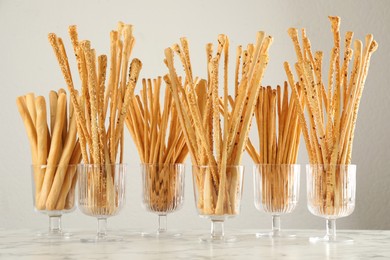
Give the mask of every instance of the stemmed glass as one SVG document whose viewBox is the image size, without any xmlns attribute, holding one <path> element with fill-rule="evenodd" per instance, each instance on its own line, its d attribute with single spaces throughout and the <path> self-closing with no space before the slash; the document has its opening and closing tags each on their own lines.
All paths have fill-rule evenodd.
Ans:
<svg viewBox="0 0 390 260">
<path fill-rule="evenodd" d="M 323 237 L 311 237 L 310 242 L 317 242 L 321 241 L 326 242 L 354 242 L 351 238 L 336 236 L 336 219 L 350 215 L 353 211 L 355 206 L 356 184 L 356 165 L 306 165 L 307 183 L 307 191 L 308 209 L 312 214 L 326 219 L 326 235 Z"/>
<path fill-rule="evenodd" d="M 78 166 L 79 204 L 80 209 L 85 215 L 96 217 L 98 223 L 97 234 L 94 238 L 81 239 L 82 242 L 108 242 L 120 240 L 120 237 L 110 236 L 107 235 L 107 218 L 118 214 L 125 202 L 125 182 L 126 164 L 108 164 L 104 165 L 90 164 L 82 164 Z"/>
<path fill-rule="evenodd" d="M 37 234 L 39 237 L 53 239 L 64 239 L 69 238 L 71 234 L 63 231 L 62 228 L 61 218 L 63 214 L 71 212 L 75 210 L 75 188 L 77 180 L 77 175 L 76 173 L 77 165 L 63 165 L 59 166 L 37 165 L 31 165 L 32 181 L 32 189 L 34 210 L 49 216 L 49 228 L 47 232 L 41 232 Z"/>
<path fill-rule="evenodd" d="M 295 235 L 287 233 L 281 230 L 280 217 L 281 215 L 291 213 L 295 208 L 299 199 L 300 175 L 300 165 L 294 164 L 259 164 L 254 166 L 254 184 L 255 196 L 254 200 L 256 208 L 260 211 L 263 211 L 272 215 L 272 231 L 265 233 L 257 233 L 256 237 L 286 238 L 290 238 L 295 237 Z"/>
<path fill-rule="evenodd" d="M 238 215 L 240 211 L 242 192 L 244 167 L 239 165 L 228 165 L 224 171 L 218 171 L 218 167 L 204 166 L 194 166 L 192 167 L 195 202 L 198 213 L 201 217 L 208 218 L 211 220 L 211 231 L 210 235 L 199 238 L 203 242 L 220 243 L 229 242 L 233 242 L 237 239 L 233 236 L 225 236 L 224 229 L 224 222 L 227 218 L 231 218 Z M 217 187 L 213 176 L 219 176 L 218 186 Z"/>
<path fill-rule="evenodd" d="M 170 237 L 180 236 L 180 233 L 176 233 L 168 232 L 167 227 L 167 214 L 171 213 L 178 210 L 182 207 L 184 199 L 185 164 L 149 164 L 143 163 L 141 165 L 143 186 L 143 206 L 145 209 L 158 215 L 158 228 L 156 232 L 148 233 L 142 233 L 143 236 Z"/>
</svg>

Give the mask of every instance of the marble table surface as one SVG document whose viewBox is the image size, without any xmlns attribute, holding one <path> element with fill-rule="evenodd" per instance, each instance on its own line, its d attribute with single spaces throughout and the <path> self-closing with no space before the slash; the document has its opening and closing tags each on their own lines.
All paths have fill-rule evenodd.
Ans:
<svg viewBox="0 0 390 260">
<path fill-rule="evenodd" d="M 242 259 L 246 260 L 253 259 L 376 259 L 390 259 L 390 231 L 360 231 L 339 231 L 339 235 L 347 236 L 354 239 L 353 243 L 309 243 L 309 236 L 321 236 L 324 232 L 320 230 L 301 230 L 289 231 L 294 233 L 298 236 L 293 239 L 280 239 L 256 238 L 254 230 L 229 230 L 228 233 L 236 236 L 237 240 L 233 243 L 213 244 L 200 242 L 199 237 L 203 234 L 207 234 L 207 230 L 195 231 L 184 231 L 180 237 L 159 239 L 152 237 L 144 237 L 133 231 L 119 230 L 112 230 L 111 234 L 119 234 L 124 239 L 120 241 L 97 243 L 81 243 L 80 238 L 87 237 L 88 233 L 74 230 L 72 238 L 62 240 L 37 238 L 35 230 L 22 230 L 0 229 L 0 259 L 65 259 L 69 260 L 74 259 Z"/>
</svg>

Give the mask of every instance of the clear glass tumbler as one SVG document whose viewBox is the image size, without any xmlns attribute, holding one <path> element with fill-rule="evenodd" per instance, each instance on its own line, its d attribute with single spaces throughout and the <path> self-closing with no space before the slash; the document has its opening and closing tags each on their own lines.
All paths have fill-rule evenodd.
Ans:
<svg viewBox="0 0 390 260">
<path fill-rule="evenodd" d="M 232 236 L 225 236 L 224 229 L 224 222 L 227 218 L 231 218 L 238 215 L 240 211 L 242 194 L 244 166 L 236 165 L 229 165 L 224 169 L 218 169 L 218 167 L 202 166 L 192 166 L 194 192 L 195 196 L 195 202 L 198 213 L 201 217 L 207 218 L 211 220 L 211 231 L 210 235 L 200 238 L 201 241 L 206 242 L 218 243 L 233 242 L 237 239 Z"/>
<path fill-rule="evenodd" d="M 76 174 L 77 165 L 63 165 L 59 166 L 37 165 L 31 165 L 32 181 L 32 189 L 34 210 L 49 216 L 49 228 L 47 232 L 41 232 L 37 234 L 39 237 L 53 239 L 63 239 L 69 238 L 71 234 L 62 230 L 61 218 L 63 214 L 72 212 L 76 209 L 75 196 L 75 190 L 77 179 L 77 172 Z"/>
<path fill-rule="evenodd" d="M 354 242 L 351 238 L 344 237 L 336 235 L 336 219 L 350 215 L 353 211 L 355 206 L 356 186 L 356 165 L 306 165 L 307 185 L 307 193 L 308 209 L 312 214 L 326 219 L 326 235 L 323 237 L 311 237 L 310 242 L 317 242 L 321 241 L 328 242 Z"/>
<path fill-rule="evenodd" d="M 254 200 L 255 206 L 259 211 L 263 211 L 272 215 L 272 228 L 271 232 L 263 233 L 257 233 L 256 237 L 286 238 L 293 238 L 295 235 L 287 233 L 281 230 L 280 217 L 282 215 L 290 213 L 295 209 L 299 199 L 300 175 L 300 165 L 296 164 L 259 164 L 254 166 L 254 194 L 255 196 Z"/>
<path fill-rule="evenodd" d="M 156 232 L 141 233 L 145 236 L 155 236 L 160 238 L 167 236 L 171 237 L 180 236 L 180 233 L 168 232 L 167 227 L 167 214 L 177 211 L 182 207 L 184 200 L 185 164 L 141 164 L 143 188 L 142 191 L 143 198 L 142 202 L 145 209 L 158 215 L 158 228 Z"/>
<path fill-rule="evenodd" d="M 122 238 L 107 235 L 107 218 L 117 215 L 124 205 L 125 199 L 125 184 L 126 164 L 109 164 L 105 165 L 85 164 L 80 164 L 78 167 L 79 207 L 82 213 L 97 218 L 98 225 L 96 237 L 90 238 L 80 240 L 83 242 L 109 242 L 119 240 Z"/>
</svg>

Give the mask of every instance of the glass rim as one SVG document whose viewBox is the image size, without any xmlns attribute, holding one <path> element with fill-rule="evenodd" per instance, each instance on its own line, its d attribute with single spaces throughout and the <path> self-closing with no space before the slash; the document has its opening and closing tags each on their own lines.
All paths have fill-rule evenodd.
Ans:
<svg viewBox="0 0 390 260">
<path fill-rule="evenodd" d="M 94 167 L 99 166 L 126 166 L 129 164 L 125 163 L 118 163 L 102 164 L 88 164 L 80 163 L 76 165 L 81 166 L 89 166 L 87 167 L 96 166 Z"/>
<path fill-rule="evenodd" d="M 199 168 L 218 168 L 218 166 L 202 165 L 192 165 L 193 169 L 194 167 Z M 244 168 L 246 166 L 242 165 L 226 165 L 226 168 L 242 168 L 240 167 Z"/>
<path fill-rule="evenodd" d="M 141 163 L 138 165 L 143 166 L 164 166 L 168 165 L 177 166 L 185 166 L 185 163 Z"/>
<path fill-rule="evenodd" d="M 312 164 L 308 163 L 310 164 L 304 164 L 307 166 L 318 166 L 316 167 L 321 166 L 321 167 L 326 166 L 338 166 L 336 167 L 344 166 L 342 167 L 348 166 L 355 167 L 358 165 L 354 164 Z"/>
<path fill-rule="evenodd" d="M 301 164 L 270 164 L 264 163 L 266 164 L 257 163 L 259 164 L 252 164 L 255 166 L 301 166 Z"/>
<path fill-rule="evenodd" d="M 67 166 L 65 167 L 73 166 L 77 166 L 80 164 L 62 164 L 64 165 L 57 164 L 53 165 L 45 164 L 30 164 L 30 167 L 46 167 L 44 168 L 53 167 L 63 167 Z"/>
</svg>

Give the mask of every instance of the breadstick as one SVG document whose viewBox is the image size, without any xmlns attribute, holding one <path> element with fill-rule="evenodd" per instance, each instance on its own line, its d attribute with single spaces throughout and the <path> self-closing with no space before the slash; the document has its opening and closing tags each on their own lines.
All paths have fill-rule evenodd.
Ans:
<svg viewBox="0 0 390 260">
<path fill-rule="evenodd" d="M 53 50 L 56 56 L 61 69 L 62 73 L 67 84 L 76 113 L 78 123 L 81 128 L 79 132 L 82 132 L 85 138 L 85 139 L 89 146 L 92 144 L 91 139 L 86 129 L 85 119 L 79 104 L 77 100 L 77 95 L 73 85 L 73 81 L 69 69 L 68 71 L 69 65 L 67 61 L 67 58 L 62 55 L 65 53 L 61 53 L 61 49 L 58 44 L 58 40 L 56 35 L 54 33 L 50 33 L 48 36 L 49 41 L 53 48 Z"/>
<path fill-rule="evenodd" d="M 37 134 L 31 117 L 29 113 L 23 96 L 19 96 L 16 101 L 18 109 L 23 121 L 25 127 L 30 144 L 30 148 L 32 157 L 32 161 L 34 165 L 36 165 L 38 161 L 37 146 Z"/>
<path fill-rule="evenodd" d="M 36 124 L 37 140 L 37 165 L 33 166 L 38 167 L 44 165 L 46 165 L 48 152 L 47 133 L 48 128 L 47 124 L 46 103 L 44 97 L 38 96 L 35 100 L 35 104 L 37 116 Z M 38 195 L 41 190 L 42 184 L 44 177 L 45 170 L 40 167 L 40 171 L 35 180 L 36 201 L 38 201 L 39 197 Z"/>
<path fill-rule="evenodd" d="M 303 132 L 303 134 L 305 141 L 306 148 L 308 153 L 309 159 L 311 162 L 314 161 L 314 152 L 312 147 L 311 144 L 312 143 L 309 135 L 309 131 L 307 125 L 304 115 L 304 111 L 302 106 L 300 102 L 297 102 L 296 104 L 298 112 L 299 123 Z M 299 95 L 295 85 L 295 81 L 292 72 L 288 63 L 284 61 L 284 68 L 286 72 L 289 83 L 290 86 L 292 90 L 292 94 L 296 100 L 299 100 Z"/>
<path fill-rule="evenodd" d="M 33 123 L 34 127 L 36 126 L 37 114 L 36 115 L 35 101 L 35 97 L 34 93 L 29 93 L 25 95 L 26 99 L 26 105 Z"/>
</svg>

